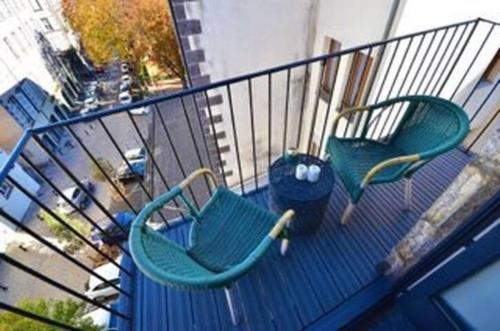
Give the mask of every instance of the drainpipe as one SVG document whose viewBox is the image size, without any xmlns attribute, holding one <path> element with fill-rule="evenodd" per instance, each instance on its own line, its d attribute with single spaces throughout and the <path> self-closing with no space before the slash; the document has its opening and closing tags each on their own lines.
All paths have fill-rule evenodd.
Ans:
<svg viewBox="0 0 500 331">
<path fill-rule="evenodd" d="M 184 77 L 181 77 L 183 81 L 184 85 L 184 86 L 188 88 L 192 86 L 192 82 L 190 74 L 188 68 L 186 56 L 185 51 L 183 47 L 182 40 L 180 35 L 179 28 L 176 16 L 172 2 L 172 0 L 167 0 L 170 10 L 172 17 L 172 19 L 174 26 L 176 38 L 178 48 L 180 49 L 181 59 L 185 70 L 185 74 Z"/>
</svg>

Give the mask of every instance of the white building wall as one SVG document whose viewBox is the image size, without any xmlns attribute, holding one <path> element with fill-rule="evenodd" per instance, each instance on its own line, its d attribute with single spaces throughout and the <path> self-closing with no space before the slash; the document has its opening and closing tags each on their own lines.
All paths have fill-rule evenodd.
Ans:
<svg viewBox="0 0 500 331">
<path fill-rule="evenodd" d="M 317 20 L 313 54 L 318 55 L 326 53 L 325 44 L 325 38 L 331 38 L 341 43 L 341 50 L 381 40 L 389 20 L 391 9 L 395 1 L 391 0 L 377 0 L 373 1 L 355 0 L 350 1 L 338 0 L 333 1 L 322 0 L 318 11 L 319 15 Z M 301 141 L 301 150 L 306 151 L 309 144 L 310 131 L 312 124 L 312 115 L 317 107 L 316 114 L 317 119 L 313 133 L 312 141 L 319 142 L 323 131 L 324 120 L 328 107 L 328 102 L 317 96 L 321 68 L 320 63 L 316 63 L 311 73 L 307 107 L 305 122 L 306 124 Z M 335 87 L 333 93 L 330 113 L 332 114 L 340 108 L 339 102 L 342 98 L 352 59 L 352 56 L 343 56 L 340 60 Z M 328 136 L 333 119 L 331 115 L 330 120 L 326 125 L 326 136 Z"/>
<path fill-rule="evenodd" d="M 480 17 L 500 22 L 500 6 L 498 2 L 487 0 L 470 1 L 466 0 L 406 0 L 398 16 L 397 23 L 392 31 L 392 35 L 398 36 L 463 21 L 476 19 Z M 478 81 L 500 46 L 500 27 L 496 27 L 484 47 L 453 99 L 458 105 L 462 104 Z M 464 75 L 490 29 L 492 25 L 482 22 L 477 25 L 476 29 L 452 74 L 442 90 L 441 97 L 450 98 Z M 471 133 L 465 144 L 466 146 L 492 117 L 500 104 L 500 91 L 498 87 L 482 109 L 479 116 L 471 123 Z M 485 81 L 480 83 L 477 90 L 464 108 L 471 118 L 495 83 Z M 425 79 L 421 89 L 417 91 L 415 86 L 409 93 L 429 94 L 435 85 L 435 80 L 430 84 Z M 406 63 L 402 69 L 404 73 L 417 47 L 419 40 L 415 40 L 408 53 Z M 443 40 L 443 45 L 437 54 L 436 63 L 454 32 L 451 29 L 448 34 Z M 419 62 L 430 40 L 430 35 L 424 41 L 415 62 Z M 447 54 L 451 53 L 453 45 L 457 42 L 463 28 L 460 28 L 455 35 Z M 403 55 L 402 50 L 408 43 L 402 43 L 394 62 L 398 64 L 398 59 Z M 442 35 L 438 34 L 429 54 L 433 54 Z M 473 29 L 470 25 L 459 45 L 463 45 L 469 33 Z M 489 133 L 500 127 L 499 119 L 491 126 Z M 381 95 L 385 96 L 390 86 L 386 86 Z M 410 74 L 413 75 L 416 69 L 415 65 Z M 400 83 L 404 77 L 400 77 L 396 84 Z M 390 96 L 395 96 L 397 91 L 393 91 Z M 375 85 L 378 89 L 379 80 Z M 383 64 L 380 70 L 385 70 Z M 437 85 L 442 86 L 443 81 Z M 389 80 L 394 76 L 389 75 Z M 430 72 L 434 70 L 432 66 Z M 436 89 L 434 94 L 438 94 Z"/>
<path fill-rule="evenodd" d="M 391 0 L 379 0 L 366 3 L 360 0 L 350 1 L 341 0 L 335 1 L 278 0 L 274 1 L 226 1 L 219 0 L 208 3 L 201 1 L 186 3 L 187 18 L 201 20 L 202 34 L 190 38 L 191 49 L 204 49 L 206 61 L 201 65 L 202 74 L 210 75 L 212 82 L 310 57 L 321 54 L 324 36 L 328 35 L 343 41 L 343 48 L 381 38 L 390 8 Z M 248 82 L 244 82 L 231 87 L 233 105 L 244 179 L 251 178 L 253 174 L 253 157 L 249 110 Z M 268 132 L 268 76 L 253 80 L 253 106 L 255 115 L 257 167 L 259 173 L 267 172 L 268 158 L 267 154 L 269 141 Z M 272 76 L 272 112 L 275 120 L 271 120 L 271 133 L 272 159 L 281 154 L 283 146 L 284 123 L 278 120 L 284 118 L 287 74 L 285 70 Z M 301 107 L 304 72 L 304 66 L 291 71 L 291 80 L 286 148 L 296 146 L 299 117 Z M 236 174 L 230 178 L 230 184 L 239 182 L 238 173 L 227 93 L 225 89 L 219 89 L 209 94 L 222 94 L 224 103 L 211 109 L 214 113 L 223 115 L 223 122 L 217 127 L 217 131 L 225 131 L 226 139 L 219 140 L 219 145 L 231 145 L 231 152 L 223 155 L 230 169 Z M 311 81 L 315 81 L 317 74 L 314 70 L 311 75 Z M 304 125 L 302 136 L 307 132 Z"/>
<path fill-rule="evenodd" d="M 31 203 L 30 199 L 17 189 L 13 188 L 8 198 L 0 194 L 0 208 L 13 217 L 18 220 L 22 220 L 28 209 Z M 21 185 L 29 190 L 29 192 L 36 194 L 36 192 L 40 189 L 40 185 L 17 164 L 16 164 L 8 174 Z M 0 150 L 0 165 L 4 163 L 8 157 L 6 153 Z M 12 224 L 9 222 L 0 218 L 0 222 L 7 227 L 12 228 Z M 0 227 L 0 229 L 4 227 Z"/>
<path fill-rule="evenodd" d="M 45 0 L 8 0 L 0 2 L 0 50 L 0 94 L 24 78 L 30 78 L 50 93 L 57 96 L 59 92 L 59 86 L 53 79 L 45 67 L 44 61 L 39 53 L 39 48 L 36 42 L 35 37 L 37 31 L 43 32 L 57 50 L 66 50 L 71 46 L 72 42 L 60 17 L 60 0 L 51 1 Z"/>
</svg>

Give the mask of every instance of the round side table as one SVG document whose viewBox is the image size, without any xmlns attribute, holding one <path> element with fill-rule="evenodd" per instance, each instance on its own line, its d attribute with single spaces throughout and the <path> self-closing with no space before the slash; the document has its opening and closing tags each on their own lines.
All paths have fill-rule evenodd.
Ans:
<svg viewBox="0 0 500 331">
<path fill-rule="evenodd" d="M 294 209 L 296 217 L 290 222 L 290 229 L 293 234 L 308 234 L 314 232 L 321 223 L 331 194 L 333 190 L 335 179 L 334 173 L 329 163 L 311 155 L 299 154 L 297 160 L 294 164 L 288 162 L 282 157 L 278 159 L 271 165 L 269 173 L 269 190 L 270 194 L 269 205 L 271 210 L 281 213 L 289 209 Z M 321 172 L 318 181 L 313 183 L 306 180 L 300 181 L 295 178 L 295 166 L 300 163 L 308 166 L 314 164 L 320 166 Z"/>
</svg>

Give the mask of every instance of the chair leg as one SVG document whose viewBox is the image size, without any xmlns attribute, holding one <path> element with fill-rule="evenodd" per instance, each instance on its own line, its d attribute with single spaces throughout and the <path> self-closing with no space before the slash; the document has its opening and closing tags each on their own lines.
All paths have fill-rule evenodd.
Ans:
<svg viewBox="0 0 500 331">
<path fill-rule="evenodd" d="M 357 205 L 353 204 L 349 199 L 348 207 L 347 205 L 346 209 L 345 209 L 341 219 L 341 224 L 344 225 L 350 220 L 353 212 L 356 206 Z"/>
<path fill-rule="evenodd" d="M 412 178 L 407 178 L 405 184 L 405 206 L 406 210 L 410 210 L 411 209 L 412 191 Z"/>
<path fill-rule="evenodd" d="M 280 251 L 281 255 L 284 256 L 286 255 L 289 245 L 289 238 L 283 238 L 281 242 Z M 286 227 L 289 228 L 290 222 L 287 222 Z"/>
<path fill-rule="evenodd" d="M 239 321 L 237 311 L 233 301 L 235 301 L 234 300 L 233 296 L 229 287 L 225 287 L 224 290 L 231 318 L 233 325 L 238 325 Z"/>
</svg>

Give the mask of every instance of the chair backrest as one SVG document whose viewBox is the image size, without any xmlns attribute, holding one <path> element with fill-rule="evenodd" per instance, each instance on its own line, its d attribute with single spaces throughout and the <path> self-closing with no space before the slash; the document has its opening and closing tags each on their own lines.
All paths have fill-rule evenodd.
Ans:
<svg viewBox="0 0 500 331">
<path fill-rule="evenodd" d="M 408 154 L 420 154 L 422 159 L 430 158 L 447 151 L 459 145 L 469 131 L 469 121 L 467 115 L 460 107 L 449 101 L 435 97 L 427 96 L 409 96 L 401 98 L 401 102 L 409 102 L 408 107 L 391 139 L 391 144 L 401 150 Z"/>
</svg>

